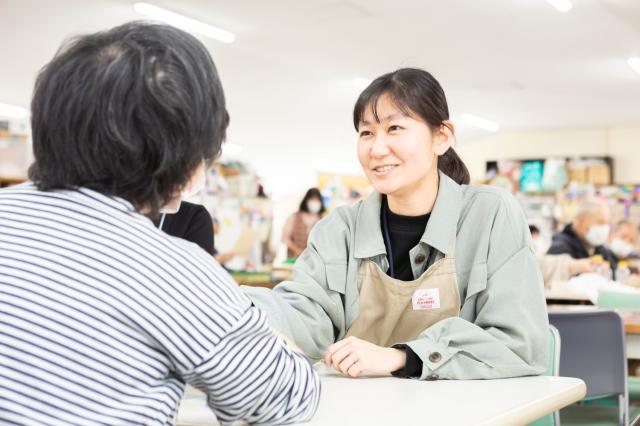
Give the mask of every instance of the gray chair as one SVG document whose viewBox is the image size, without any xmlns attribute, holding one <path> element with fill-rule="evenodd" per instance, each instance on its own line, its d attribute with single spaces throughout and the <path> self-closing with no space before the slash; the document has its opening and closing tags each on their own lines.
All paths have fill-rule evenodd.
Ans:
<svg viewBox="0 0 640 426">
<path fill-rule="evenodd" d="M 596 423 L 601 425 L 604 419 L 611 419 L 611 424 L 629 425 L 629 414 L 627 388 L 627 362 L 625 350 L 624 329 L 621 317 L 615 311 L 601 310 L 592 311 L 570 311 L 549 313 L 549 322 L 557 328 L 561 337 L 560 376 L 581 378 L 587 384 L 587 393 L 584 401 L 617 396 L 617 410 L 606 407 L 581 404 L 575 405 L 561 411 L 561 421 L 564 425 L 568 423 L 583 424 Z"/>
</svg>

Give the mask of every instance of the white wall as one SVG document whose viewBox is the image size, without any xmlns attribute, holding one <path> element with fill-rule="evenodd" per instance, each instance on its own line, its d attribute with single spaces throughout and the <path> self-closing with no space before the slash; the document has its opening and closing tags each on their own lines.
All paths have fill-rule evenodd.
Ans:
<svg viewBox="0 0 640 426">
<path fill-rule="evenodd" d="M 617 183 L 640 183 L 640 127 L 635 128 L 620 128 L 585 130 L 570 130 L 499 133 L 460 143 L 456 149 L 467 165 L 473 179 L 483 179 L 486 161 L 505 159 L 515 159 L 538 158 L 557 156 L 561 157 L 582 156 L 611 156 L 614 160 L 614 178 Z"/>
</svg>

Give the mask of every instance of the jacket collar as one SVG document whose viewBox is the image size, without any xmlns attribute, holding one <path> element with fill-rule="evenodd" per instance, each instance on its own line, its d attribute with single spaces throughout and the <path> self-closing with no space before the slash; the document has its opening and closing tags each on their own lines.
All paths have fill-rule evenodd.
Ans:
<svg viewBox="0 0 640 426">
<path fill-rule="evenodd" d="M 424 233 L 420 241 L 436 249 L 446 255 L 452 249 L 457 233 L 457 225 L 462 205 L 463 194 L 461 186 L 439 170 L 439 185 L 437 198 Z M 380 216 L 380 211 L 382 204 L 382 195 L 374 191 L 368 198 L 364 200 L 357 214 L 356 223 L 354 256 L 359 259 L 369 258 L 386 254 L 386 250 L 381 229 Z"/>
</svg>

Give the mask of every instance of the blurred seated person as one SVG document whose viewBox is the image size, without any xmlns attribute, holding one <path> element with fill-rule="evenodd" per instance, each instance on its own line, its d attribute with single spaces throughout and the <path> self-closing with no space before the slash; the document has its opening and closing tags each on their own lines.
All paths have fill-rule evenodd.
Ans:
<svg viewBox="0 0 640 426">
<path fill-rule="evenodd" d="M 534 246 L 535 251 L 538 258 L 543 257 L 546 253 L 548 248 L 548 244 L 545 240 L 541 233 L 540 229 L 534 224 L 530 224 L 529 229 Z"/>
<path fill-rule="evenodd" d="M 639 230 L 637 225 L 631 221 L 624 220 L 617 223 L 611 234 L 609 246 L 615 257 L 617 262 L 628 259 L 631 256 L 637 241 Z M 636 266 L 627 265 L 628 273 L 617 274 L 616 279 L 624 284 L 636 287 L 640 287 L 640 272 Z"/>
<path fill-rule="evenodd" d="M 201 191 L 205 184 L 205 165 L 203 161 L 198 167 L 196 171 L 186 187 L 177 198 L 160 210 L 161 215 L 153 220 L 154 225 L 167 234 L 173 236 L 195 243 L 210 254 L 214 255 L 214 243 L 212 218 L 204 206 L 184 201 L 181 199 L 192 197 Z"/>
<path fill-rule="evenodd" d="M 632 222 L 628 220 L 619 221 L 613 230 L 612 229 L 610 240 L 609 247 L 616 259 L 616 261 L 629 258 L 636 244 L 639 231 L 637 226 Z"/>
<path fill-rule="evenodd" d="M 287 258 L 296 258 L 303 252 L 306 247 L 309 234 L 314 225 L 321 219 L 325 209 L 320 191 L 316 188 L 311 188 L 306 193 L 299 207 L 298 211 L 290 216 L 285 224 L 283 232 L 283 241 L 287 247 Z"/>
<path fill-rule="evenodd" d="M 574 221 L 566 226 L 563 230 L 553 236 L 551 246 L 540 263 L 546 287 L 556 281 L 567 281 L 573 276 L 588 272 L 596 272 L 596 266 L 590 258 L 595 255 L 600 255 L 604 261 L 608 262 L 615 276 L 616 260 L 614 254 L 604 245 L 608 241 L 610 229 L 610 209 L 605 202 L 598 200 L 586 202 L 581 205 Z"/>
</svg>

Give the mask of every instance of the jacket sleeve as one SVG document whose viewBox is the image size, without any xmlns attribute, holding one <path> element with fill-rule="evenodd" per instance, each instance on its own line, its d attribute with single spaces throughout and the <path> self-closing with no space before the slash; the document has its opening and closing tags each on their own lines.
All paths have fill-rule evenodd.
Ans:
<svg viewBox="0 0 640 426">
<path fill-rule="evenodd" d="M 344 289 L 347 275 L 347 262 L 348 256 L 347 245 L 348 237 L 345 225 L 335 212 L 318 223 L 311 232 L 308 245 L 295 263 L 293 280 L 280 283 L 272 290 L 262 288 L 243 286 L 242 291 L 249 296 L 255 305 L 266 312 L 271 325 L 276 329 L 293 339 L 307 355 L 314 359 L 322 358 L 328 346 L 334 343 L 336 337 L 344 332 L 345 324 L 345 311 L 340 292 L 332 289 Z"/>
<path fill-rule="evenodd" d="M 548 328 L 548 320 L 542 278 L 523 214 L 513 197 L 504 195 L 497 210 L 489 239 L 487 263 L 473 265 L 468 284 L 466 298 L 460 311 L 466 313 L 473 312 L 474 321 L 468 321 L 459 316 L 443 320 L 426 329 L 413 341 L 405 343 L 421 358 L 423 365 L 421 379 L 483 379 L 512 377 L 541 374 L 546 368 Z"/>
</svg>

